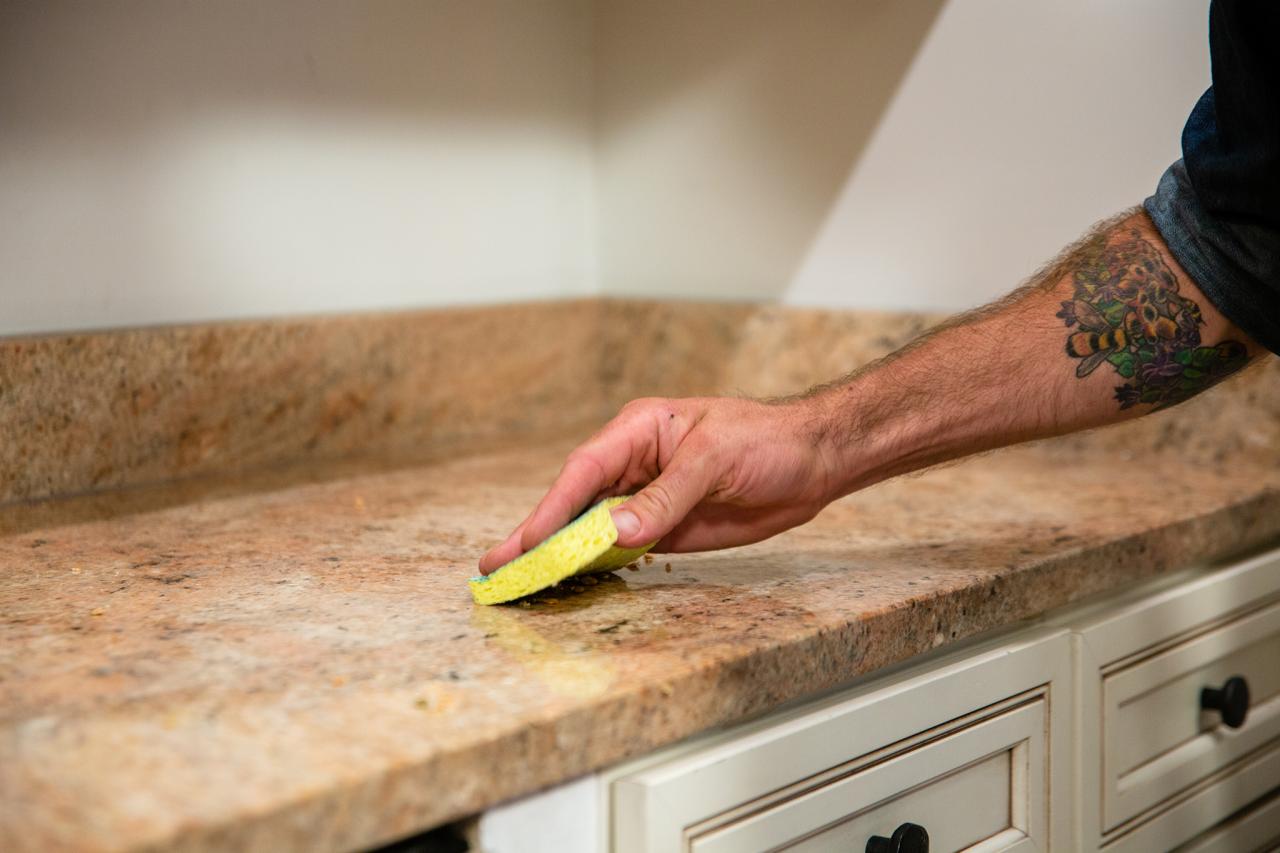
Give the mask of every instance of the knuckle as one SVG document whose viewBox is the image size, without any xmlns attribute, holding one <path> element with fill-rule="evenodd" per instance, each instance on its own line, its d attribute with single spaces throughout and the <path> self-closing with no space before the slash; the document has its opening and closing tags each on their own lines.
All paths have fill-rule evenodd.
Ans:
<svg viewBox="0 0 1280 853">
<path fill-rule="evenodd" d="M 694 430 L 685 441 L 686 448 L 691 458 L 700 466 L 709 466 L 713 468 L 721 464 L 725 457 L 725 447 L 713 430 Z"/>
<path fill-rule="evenodd" d="M 656 517 L 666 519 L 675 511 L 676 503 L 670 488 L 666 483 L 655 481 L 641 492 L 644 502 L 645 509 L 652 513 Z"/>
<path fill-rule="evenodd" d="M 642 397 L 633 399 L 624 404 L 621 411 L 629 414 L 650 412 L 670 407 L 670 401 L 665 398 L 659 397 Z"/>
<path fill-rule="evenodd" d="M 588 450 L 584 450 L 571 458 L 571 464 L 580 470 L 582 476 L 591 476 L 603 481 L 605 474 L 605 467 L 600 458 L 594 453 Z"/>
</svg>

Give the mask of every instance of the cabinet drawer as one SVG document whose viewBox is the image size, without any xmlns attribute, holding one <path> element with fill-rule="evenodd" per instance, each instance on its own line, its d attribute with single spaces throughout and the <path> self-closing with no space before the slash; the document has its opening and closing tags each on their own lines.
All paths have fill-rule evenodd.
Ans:
<svg viewBox="0 0 1280 853">
<path fill-rule="evenodd" d="M 1112 837 L 1102 849 L 1106 853 L 1143 853 L 1172 850 L 1183 844 L 1204 846 L 1205 850 L 1251 851 L 1259 848 L 1268 849 L 1264 843 L 1276 834 L 1268 828 L 1278 815 L 1261 807 L 1254 820 L 1246 822 L 1249 828 L 1233 828 L 1237 815 L 1247 815 L 1251 803 L 1259 802 L 1273 790 L 1280 779 L 1280 744 L 1276 744 L 1246 758 L 1224 771 L 1179 794 L 1150 819 L 1126 827 Z M 1249 839 L 1249 843 L 1236 843 L 1243 839 Z"/>
<path fill-rule="evenodd" d="M 985 842 L 984 850 L 1013 849 L 1023 840 L 1040 850 L 1069 849 L 1069 810 L 1048 811 L 1054 785 L 1069 790 L 1070 642 L 1062 629 L 1035 629 L 1013 640 L 994 640 L 960 650 L 788 711 L 671 749 L 610 772 L 604 780 L 610 793 L 610 840 L 616 853 L 664 853 L 767 849 L 799 845 L 796 849 L 832 849 L 857 836 L 887 835 L 904 821 L 926 825 L 936 850 L 962 849 Z"/>
<path fill-rule="evenodd" d="M 1082 849 L 1163 850 L 1183 843 L 1222 821 L 1275 785 L 1253 772 L 1247 795 L 1238 786 L 1212 787 L 1215 781 L 1249 763 L 1257 752 L 1270 749 L 1266 741 L 1280 733 L 1278 668 L 1265 663 L 1277 660 L 1276 607 L 1280 605 L 1280 551 L 1273 550 L 1224 567 L 1202 567 L 1174 575 L 1064 616 L 1073 627 L 1079 663 L 1080 738 L 1078 803 Z M 1244 726 L 1236 731 L 1221 725 L 1217 716 L 1200 710 L 1200 691 L 1206 687 L 1218 687 L 1235 674 L 1248 679 L 1253 704 Z M 1145 846 L 1139 840 L 1156 831 L 1150 823 L 1159 822 L 1160 842 Z"/>
<path fill-rule="evenodd" d="M 1253 751 L 1280 734 L 1280 602 L 1252 613 L 1246 614 L 1152 656 L 1105 674 L 1102 689 L 1103 737 L 1104 823 L 1110 829 Z M 1201 710 L 1201 689 L 1221 687 L 1231 677 L 1243 677 L 1252 696 L 1244 725 L 1234 730 L 1223 724 L 1220 713 Z"/>
<path fill-rule="evenodd" d="M 1045 747 L 1046 703 L 1042 695 L 1024 705 L 961 729 L 887 760 L 875 761 L 844 776 L 692 839 L 693 853 L 756 853 L 761 850 L 836 851 L 864 850 L 871 836 L 890 837 L 896 828 L 908 821 L 925 827 L 932 851 L 987 850 L 1047 849 L 1046 751 Z"/>
<path fill-rule="evenodd" d="M 1175 850 L 1174 853 L 1258 853 L 1280 849 L 1280 788 L 1261 801 Z"/>
</svg>

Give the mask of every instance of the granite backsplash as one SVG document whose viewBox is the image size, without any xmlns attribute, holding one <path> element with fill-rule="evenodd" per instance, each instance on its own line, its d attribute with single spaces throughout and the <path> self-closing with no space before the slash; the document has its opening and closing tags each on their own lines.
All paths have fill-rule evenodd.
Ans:
<svg viewBox="0 0 1280 853">
<path fill-rule="evenodd" d="M 802 309 L 745 304 L 604 299 L 63 334 L 0 341 L 0 503 L 22 502 L 213 474 L 260 475 L 264 470 L 340 459 L 373 458 L 411 462 L 505 441 L 589 432 L 632 396 L 724 393 L 762 395 L 788 394 L 842 374 L 899 347 L 940 319 L 941 315 Z M 1227 453 L 1258 452 L 1273 458 L 1280 449 L 1280 360 L 1272 359 L 1178 409 L 1111 429 L 1046 443 L 1048 451 L 1098 442 L 1112 449 L 1165 450 L 1209 463 Z"/>
</svg>

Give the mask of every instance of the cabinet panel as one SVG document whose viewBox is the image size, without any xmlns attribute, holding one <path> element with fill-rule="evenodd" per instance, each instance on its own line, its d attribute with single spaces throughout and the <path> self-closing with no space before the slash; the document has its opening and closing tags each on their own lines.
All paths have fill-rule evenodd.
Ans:
<svg viewBox="0 0 1280 853">
<path fill-rule="evenodd" d="M 1246 769 L 1280 736 L 1280 668 L 1271 664 L 1280 657 L 1280 551 L 1273 550 L 1229 566 L 1189 570 L 1050 620 L 1072 626 L 1078 666 L 1078 831 L 1082 849 L 1166 850 L 1196 836 L 1273 787 L 1275 782 Z M 1246 677 L 1253 695 L 1248 718 L 1239 730 L 1221 725 L 1219 715 L 1200 711 L 1200 690 L 1219 686 L 1236 674 Z M 1235 773 L 1236 784 L 1215 788 L 1214 782 Z"/>
<path fill-rule="evenodd" d="M 1280 627 L 1280 603 L 1252 614 L 1245 615 L 1156 655 L 1104 676 L 1103 692 L 1104 778 L 1107 786 L 1104 813 L 1106 827 L 1117 825 L 1280 735 Z M 1218 713 L 1200 710 L 1201 688 L 1220 686 L 1234 675 L 1245 678 L 1251 694 L 1248 716 L 1240 729 L 1227 728 Z"/>
<path fill-rule="evenodd" d="M 1106 853 L 1147 853 L 1171 850 L 1189 841 L 1265 795 L 1274 788 L 1280 777 L 1280 745 L 1276 745 L 1247 757 L 1223 772 L 1180 794 L 1153 817 L 1130 828 L 1126 827 L 1108 841 L 1102 849 Z M 1251 850 L 1249 844 L 1241 848 L 1232 848 L 1233 853 Z"/>
<path fill-rule="evenodd" d="M 1178 847 L 1173 853 L 1258 853 L 1280 849 L 1280 788 L 1271 795 L 1184 845 Z"/>
<path fill-rule="evenodd" d="M 676 851 L 757 850 L 801 842 L 821 844 L 816 832 L 861 833 L 863 812 L 877 811 L 864 825 L 891 834 L 896 816 L 942 795 L 951 809 L 968 802 L 953 833 L 955 850 L 986 840 L 998 850 L 1031 836 L 1042 849 L 1071 847 L 1070 809 L 1049 810 L 1052 785 L 1070 789 L 1070 645 L 1063 629 L 1033 629 L 1010 639 L 995 639 L 956 651 L 808 705 L 640 760 L 608 774 L 612 848 L 619 853 L 672 853 Z M 982 792 L 946 797 L 940 791 L 967 789 L 963 780 L 986 780 Z M 952 839 L 953 830 L 937 821 L 930 831 Z"/>
<path fill-rule="evenodd" d="M 888 837 L 903 823 L 918 823 L 928 831 L 931 851 L 962 851 L 981 845 L 986 849 L 1014 850 L 1028 839 L 1042 849 L 1047 848 L 1046 756 L 1045 749 L 1046 702 L 1042 698 L 884 761 L 879 762 L 691 840 L 694 853 L 755 853 L 760 850 L 835 851 L 862 850 L 873 835 Z"/>
</svg>

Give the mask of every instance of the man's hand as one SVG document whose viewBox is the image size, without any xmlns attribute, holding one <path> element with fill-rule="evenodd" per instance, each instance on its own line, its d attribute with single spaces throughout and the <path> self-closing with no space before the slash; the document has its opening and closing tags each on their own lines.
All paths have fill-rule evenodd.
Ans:
<svg viewBox="0 0 1280 853">
<path fill-rule="evenodd" d="M 707 550 L 756 542 L 812 519 L 835 495 L 825 432 L 818 408 L 809 399 L 770 403 L 732 398 L 651 399 L 632 400 L 611 422 L 569 456 L 553 486 L 530 515 L 502 544 L 487 553 L 479 566 L 487 574 L 537 544 L 600 498 L 636 491 L 634 497 L 612 511 L 621 546 L 632 547 L 658 540 L 657 551 Z"/>
</svg>

